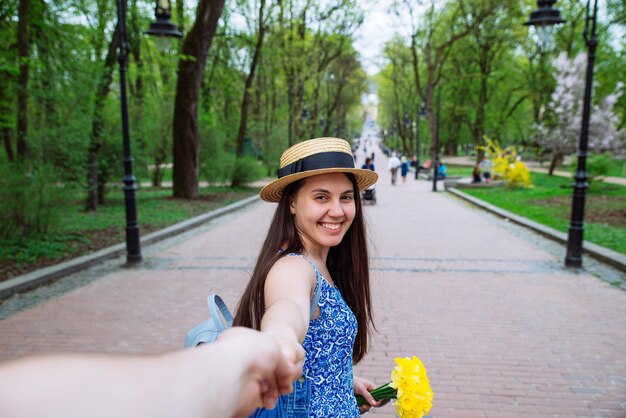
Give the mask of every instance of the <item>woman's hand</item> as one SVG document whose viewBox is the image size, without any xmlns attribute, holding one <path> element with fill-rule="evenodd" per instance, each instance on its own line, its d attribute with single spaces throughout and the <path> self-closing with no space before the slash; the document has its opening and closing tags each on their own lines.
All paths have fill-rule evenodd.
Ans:
<svg viewBox="0 0 626 418">
<path fill-rule="evenodd" d="M 355 395 L 361 395 L 366 401 L 366 403 L 360 406 L 359 409 L 360 413 L 368 412 L 373 406 L 376 407 L 380 406 L 380 401 L 376 401 L 372 396 L 369 391 L 375 389 L 376 387 L 373 382 L 366 379 L 354 376 L 353 381 L 354 391 Z"/>
</svg>

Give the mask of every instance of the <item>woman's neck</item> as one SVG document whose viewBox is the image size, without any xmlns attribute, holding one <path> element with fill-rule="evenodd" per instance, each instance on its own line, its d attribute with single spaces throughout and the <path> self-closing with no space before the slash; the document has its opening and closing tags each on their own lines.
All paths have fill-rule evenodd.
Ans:
<svg viewBox="0 0 626 418">
<path fill-rule="evenodd" d="M 304 248 L 304 252 L 306 256 L 318 262 L 317 264 L 326 265 L 327 258 L 329 253 L 330 247 L 326 246 L 320 246 L 313 243 L 305 237 L 301 237 L 303 244 Z"/>
</svg>

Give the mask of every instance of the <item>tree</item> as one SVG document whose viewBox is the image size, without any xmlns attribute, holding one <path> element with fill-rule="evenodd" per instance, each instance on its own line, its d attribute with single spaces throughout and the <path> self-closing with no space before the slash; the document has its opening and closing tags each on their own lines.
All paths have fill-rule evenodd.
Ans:
<svg viewBox="0 0 626 418">
<path fill-rule="evenodd" d="M 201 0 L 197 8 L 196 19 L 185 39 L 182 48 L 182 53 L 179 65 L 173 126 L 174 135 L 173 148 L 173 196 L 190 199 L 196 197 L 198 193 L 199 155 L 198 105 L 200 89 L 203 78 L 208 53 L 211 46 L 224 5 L 224 0 Z"/>
<path fill-rule="evenodd" d="M 475 110 L 472 118 L 466 118 L 475 145 L 480 145 L 485 132 L 487 106 L 492 95 L 489 90 L 493 72 L 505 50 L 516 45 L 513 27 L 518 27 L 519 15 L 514 13 L 519 9 L 517 2 L 496 0 L 482 1 L 470 1 L 460 2 L 460 8 L 466 25 L 470 31 L 470 53 L 468 57 L 476 68 L 478 81 L 477 97 L 473 106 Z M 476 162 L 480 162 L 481 154 L 479 151 Z"/>
<path fill-rule="evenodd" d="M 17 42 L 19 69 L 17 96 L 17 144 L 16 148 L 18 158 L 23 162 L 28 156 L 29 152 L 28 129 L 28 103 L 29 93 L 28 89 L 29 81 L 30 55 L 31 46 L 30 29 L 31 0 L 20 0 L 19 3 L 18 15 Z"/>
<path fill-rule="evenodd" d="M 428 115 L 428 126 L 431 139 L 435 138 L 437 127 L 437 114 L 435 110 L 435 91 L 440 82 L 443 75 L 443 68 L 452 47 L 456 42 L 470 33 L 470 28 L 462 22 L 459 6 L 452 2 L 445 3 L 440 9 L 436 9 L 436 1 L 431 1 L 430 5 L 421 18 L 413 0 L 403 0 L 396 3 L 396 13 L 409 15 L 412 23 L 411 46 L 413 55 L 414 83 L 419 96 L 423 99 Z M 480 20 L 485 16 L 476 16 Z M 420 73 L 425 71 L 425 77 Z"/>
<path fill-rule="evenodd" d="M 557 86 L 551 97 L 551 101 L 545 111 L 547 115 L 543 118 L 544 124 L 536 126 L 538 141 L 541 145 L 552 153 L 552 159 L 549 170 L 550 175 L 566 153 L 571 153 L 576 149 L 581 131 L 581 124 L 585 82 L 586 62 L 586 54 L 580 54 L 572 59 L 568 58 L 566 53 L 562 53 L 552 62 L 557 72 Z M 609 151 L 620 152 L 624 150 L 626 131 L 617 129 L 619 118 L 613 113 L 613 108 L 622 92 L 623 84 L 618 84 L 614 92 L 607 96 L 591 109 L 589 131 L 589 149 L 600 152 Z"/>
<path fill-rule="evenodd" d="M 257 39 L 255 45 L 247 77 L 244 85 L 239 128 L 236 145 L 236 157 L 239 161 L 244 155 L 244 140 L 247 132 L 248 110 L 250 105 L 252 85 L 255 78 L 256 70 L 260 60 L 261 51 L 263 46 L 264 37 L 267 29 L 268 22 L 266 22 L 265 10 L 266 4 L 266 0 L 260 0 L 258 11 L 258 30 L 256 35 Z M 238 175 L 237 163 L 231 183 L 232 187 L 238 187 L 241 183 L 241 176 Z"/>
</svg>

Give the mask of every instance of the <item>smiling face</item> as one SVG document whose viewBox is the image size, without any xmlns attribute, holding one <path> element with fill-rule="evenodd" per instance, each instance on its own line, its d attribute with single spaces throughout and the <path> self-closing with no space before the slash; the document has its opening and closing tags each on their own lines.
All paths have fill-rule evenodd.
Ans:
<svg viewBox="0 0 626 418">
<path fill-rule="evenodd" d="M 313 251 L 326 249 L 339 244 L 350 227 L 356 214 L 355 191 L 352 183 L 344 173 L 330 173 L 310 177 L 304 180 L 302 185 L 290 203 L 290 210 L 294 218 L 296 227 L 308 251 Z"/>
</svg>

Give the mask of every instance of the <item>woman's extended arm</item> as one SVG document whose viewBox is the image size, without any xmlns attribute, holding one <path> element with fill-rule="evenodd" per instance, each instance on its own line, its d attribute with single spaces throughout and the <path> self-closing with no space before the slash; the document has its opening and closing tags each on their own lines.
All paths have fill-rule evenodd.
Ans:
<svg viewBox="0 0 626 418">
<path fill-rule="evenodd" d="M 267 309 L 261 321 L 261 331 L 275 335 L 283 347 L 291 347 L 295 349 L 296 344 L 299 348 L 307 331 L 310 318 L 310 303 L 311 295 L 315 285 L 315 272 L 307 261 L 300 257 L 284 257 L 276 262 L 268 274 L 265 285 L 265 302 Z"/>
</svg>

